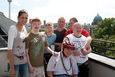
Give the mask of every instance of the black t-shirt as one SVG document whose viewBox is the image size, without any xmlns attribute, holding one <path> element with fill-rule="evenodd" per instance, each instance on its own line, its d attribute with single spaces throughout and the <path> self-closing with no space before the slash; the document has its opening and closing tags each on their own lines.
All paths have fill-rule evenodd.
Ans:
<svg viewBox="0 0 115 77">
<path fill-rule="evenodd" d="M 66 29 L 63 29 L 60 33 L 58 30 L 54 30 L 55 35 L 56 33 L 56 38 L 55 42 L 58 43 L 62 43 L 65 35 Z M 61 51 L 56 49 L 58 46 L 55 46 L 55 52 L 56 51 L 58 52 Z"/>
</svg>

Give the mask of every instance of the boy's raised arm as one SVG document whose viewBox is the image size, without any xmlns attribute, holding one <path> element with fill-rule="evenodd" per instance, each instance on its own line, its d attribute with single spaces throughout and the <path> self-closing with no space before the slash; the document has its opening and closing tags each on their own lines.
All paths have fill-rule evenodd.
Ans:
<svg viewBox="0 0 115 77">
<path fill-rule="evenodd" d="M 48 46 L 44 48 L 50 53 L 55 56 L 58 56 L 60 54 L 58 52 L 54 52 L 53 50 L 51 50 Z"/>
</svg>

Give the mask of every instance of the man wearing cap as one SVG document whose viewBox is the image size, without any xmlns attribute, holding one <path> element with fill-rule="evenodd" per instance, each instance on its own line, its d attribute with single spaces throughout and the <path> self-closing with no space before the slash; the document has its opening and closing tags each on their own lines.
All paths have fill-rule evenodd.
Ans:
<svg viewBox="0 0 115 77">
<path fill-rule="evenodd" d="M 63 44 L 63 48 L 61 52 L 58 52 L 61 54 L 57 56 L 52 56 L 50 59 L 47 67 L 48 77 L 79 77 L 77 76 L 78 72 L 77 65 L 76 63 L 77 63 L 75 59 L 71 54 L 72 54 L 75 48 L 73 43 L 68 42 L 70 41 L 65 41 Z"/>
</svg>

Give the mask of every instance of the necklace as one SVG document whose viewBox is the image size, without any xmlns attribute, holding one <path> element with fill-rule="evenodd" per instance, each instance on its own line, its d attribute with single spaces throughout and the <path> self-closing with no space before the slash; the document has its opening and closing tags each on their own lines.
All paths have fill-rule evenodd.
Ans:
<svg viewBox="0 0 115 77">
<path fill-rule="evenodd" d="M 64 62 L 61 52 L 60 54 L 61 60 L 64 68 L 66 71 L 70 71 L 72 66 L 71 59 L 69 59 L 70 63 L 70 68 L 68 70 L 65 66 Z"/>
</svg>

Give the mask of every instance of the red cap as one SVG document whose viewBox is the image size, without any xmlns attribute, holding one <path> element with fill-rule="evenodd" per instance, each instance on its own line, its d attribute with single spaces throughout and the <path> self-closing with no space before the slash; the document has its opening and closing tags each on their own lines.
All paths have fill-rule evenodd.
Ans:
<svg viewBox="0 0 115 77">
<path fill-rule="evenodd" d="M 69 41 L 64 41 L 63 44 L 63 48 L 70 48 L 68 49 L 74 50 L 75 49 L 75 45 L 71 42 Z"/>
</svg>

